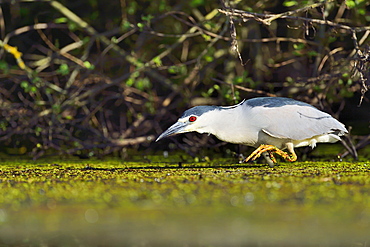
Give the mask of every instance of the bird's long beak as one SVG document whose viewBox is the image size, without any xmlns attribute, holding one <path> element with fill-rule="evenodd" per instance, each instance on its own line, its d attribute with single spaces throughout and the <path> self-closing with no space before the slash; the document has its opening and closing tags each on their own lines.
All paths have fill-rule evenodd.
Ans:
<svg viewBox="0 0 370 247">
<path fill-rule="evenodd" d="M 174 124 L 161 134 L 156 140 L 156 142 L 166 137 L 182 133 L 187 132 L 185 129 L 185 127 L 188 125 L 185 123 L 181 122 L 177 122 Z"/>
</svg>

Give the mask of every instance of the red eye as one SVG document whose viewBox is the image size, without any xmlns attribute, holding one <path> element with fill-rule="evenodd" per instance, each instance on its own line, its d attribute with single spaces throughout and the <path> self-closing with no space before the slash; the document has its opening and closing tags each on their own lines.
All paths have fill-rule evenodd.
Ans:
<svg viewBox="0 0 370 247">
<path fill-rule="evenodd" d="M 190 116 L 189 118 L 189 122 L 193 122 L 196 121 L 197 117 L 193 116 Z"/>
</svg>

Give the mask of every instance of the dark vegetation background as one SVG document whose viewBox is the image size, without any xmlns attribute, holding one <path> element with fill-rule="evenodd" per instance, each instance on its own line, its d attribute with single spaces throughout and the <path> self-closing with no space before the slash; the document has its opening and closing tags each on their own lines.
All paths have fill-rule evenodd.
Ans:
<svg viewBox="0 0 370 247">
<path fill-rule="evenodd" d="M 351 134 L 346 140 L 347 151 L 342 151 L 345 156 L 366 146 L 370 140 L 369 65 L 370 3 L 366 1 L 262 1 L 207 1 L 203 0 L 177 1 L 164 0 L 152 1 L 132 1 L 122 0 L 112 1 L 90 0 L 64 1 L 0 1 L 0 33 L 1 37 L 0 68 L 0 151 L 10 154 L 28 154 L 35 158 L 48 154 L 72 154 L 82 157 L 126 154 L 128 149 L 152 150 L 181 148 L 194 155 L 208 146 L 217 151 L 223 149 L 223 143 L 207 135 L 189 134 L 159 143 L 153 143 L 154 138 L 176 120 L 183 110 L 195 105 L 204 104 L 231 105 L 243 99 L 259 96 L 281 96 L 290 97 L 310 103 L 339 119 L 349 127 Z M 240 10 L 251 12 L 241 14 Z"/>
</svg>

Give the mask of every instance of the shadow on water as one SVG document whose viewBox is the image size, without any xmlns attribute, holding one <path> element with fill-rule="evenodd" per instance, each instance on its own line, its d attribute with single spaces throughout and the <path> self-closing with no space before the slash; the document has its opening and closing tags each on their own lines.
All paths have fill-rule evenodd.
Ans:
<svg viewBox="0 0 370 247">
<path fill-rule="evenodd" d="M 237 164 L 233 165 L 221 164 L 213 165 L 215 164 L 206 164 L 202 162 L 198 164 L 182 163 L 167 163 L 159 162 L 157 163 L 150 163 L 150 165 L 141 166 L 139 165 L 128 165 L 127 167 L 123 168 L 108 168 L 96 167 L 89 165 L 83 168 L 81 168 L 82 172 L 84 170 L 111 171 L 115 171 L 132 169 L 145 170 L 153 170 L 176 169 L 185 169 L 194 168 L 205 169 L 210 168 L 208 169 L 223 168 L 229 169 L 236 168 L 234 169 L 241 168 L 261 168 L 268 167 L 268 165 L 260 164 L 257 165 L 253 164 Z"/>
</svg>

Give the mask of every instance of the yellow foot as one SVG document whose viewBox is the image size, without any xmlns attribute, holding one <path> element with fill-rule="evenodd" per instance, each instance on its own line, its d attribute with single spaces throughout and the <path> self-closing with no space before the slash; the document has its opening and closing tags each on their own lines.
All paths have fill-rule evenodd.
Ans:
<svg viewBox="0 0 370 247">
<path fill-rule="evenodd" d="M 245 162 L 248 162 L 250 160 L 254 160 L 258 158 L 264 152 L 268 151 L 271 159 L 275 164 L 276 162 L 276 160 L 273 154 L 275 153 L 275 154 L 279 155 L 287 161 L 288 161 L 292 162 L 297 160 L 297 157 L 295 153 L 293 151 L 289 156 L 289 154 L 283 151 L 272 145 L 268 145 L 262 144 L 249 156 L 245 159 Z"/>
</svg>

